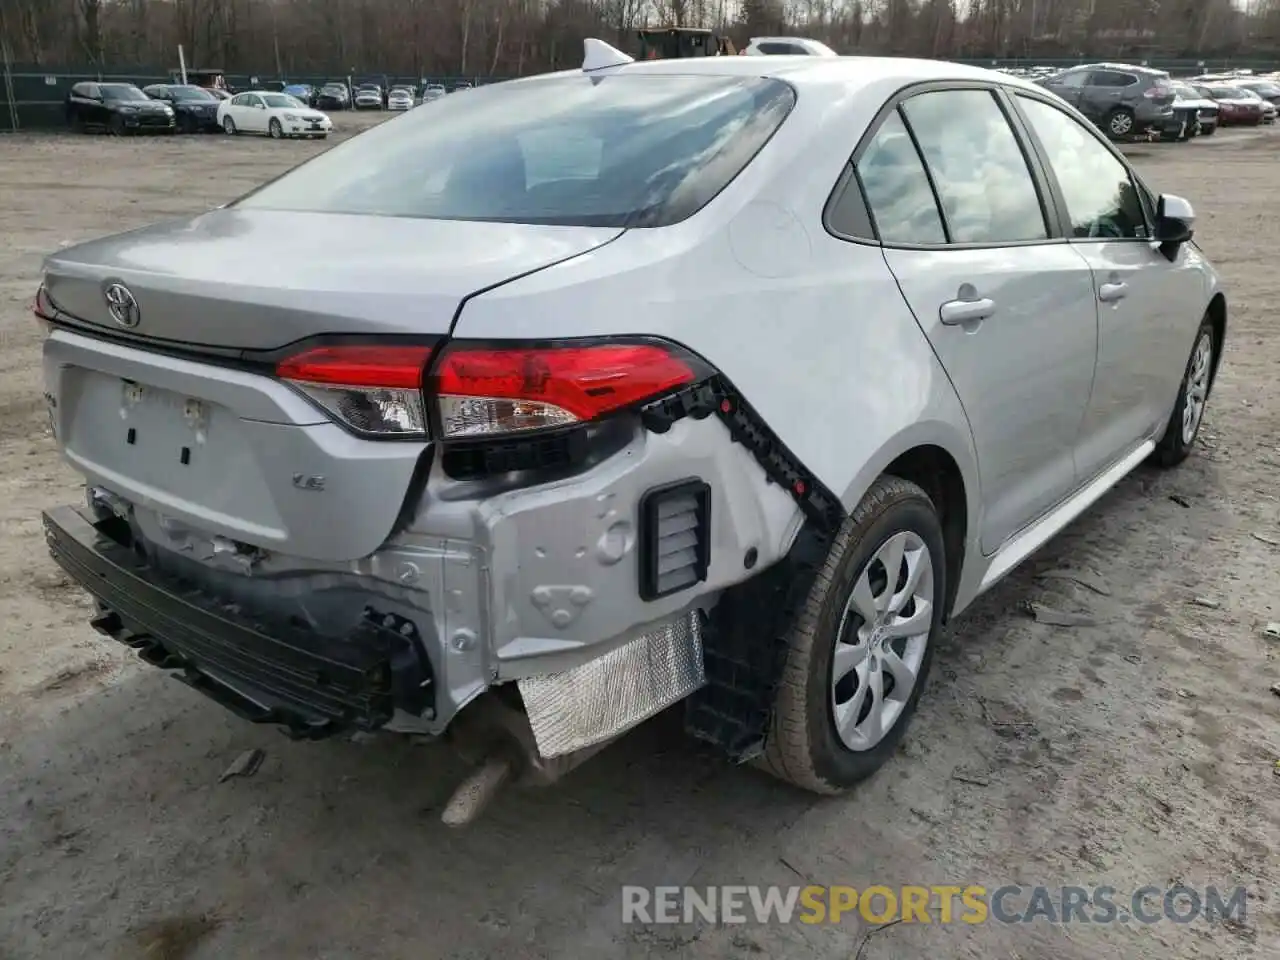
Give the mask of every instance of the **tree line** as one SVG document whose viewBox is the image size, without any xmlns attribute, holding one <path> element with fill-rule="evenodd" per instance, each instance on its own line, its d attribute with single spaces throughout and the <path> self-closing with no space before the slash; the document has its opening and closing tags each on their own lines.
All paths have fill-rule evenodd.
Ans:
<svg viewBox="0 0 1280 960">
<path fill-rule="evenodd" d="M 843 53 L 963 58 L 1098 58 L 1135 60 L 1157 58 L 1280 57 L 1280 0 L 697 0 L 0 0 L 0 49 L 14 62 L 43 65 L 173 66 L 181 43 L 189 65 L 284 76 L 340 71 L 389 73 L 398 76 L 452 75 L 505 77 L 573 66 L 581 59 L 581 38 L 594 35 L 634 51 L 637 28 L 672 24 L 711 27 L 743 46 L 750 36 L 791 34 L 818 38 Z"/>
</svg>

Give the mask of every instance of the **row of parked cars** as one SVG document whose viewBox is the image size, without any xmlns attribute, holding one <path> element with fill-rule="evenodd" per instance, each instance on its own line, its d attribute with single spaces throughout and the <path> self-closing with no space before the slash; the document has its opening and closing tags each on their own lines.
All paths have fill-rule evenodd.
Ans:
<svg viewBox="0 0 1280 960">
<path fill-rule="evenodd" d="M 1062 97 L 1088 117 L 1114 141 L 1158 135 L 1161 139 L 1184 141 L 1197 135 L 1212 135 L 1220 126 L 1274 124 L 1280 104 L 1280 78 L 1249 73 L 1206 75 L 1176 80 L 1167 72 L 1143 66 L 1115 63 L 1096 63 L 1055 71 L 1044 67 L 1003 71 L 1026 76 Z"/>
<path fill-rule="evenodd" d="M 220 86 L 207 87 L 194 84 L 158 83 L 140 88 L 132 83 L 86 81 L 74 84 L 64 102 L 68 126 L 79 131 L 101 130 L 116 134 L 220 131 L 230 134 L 262 134 L 274 137 L 326 138 L 333 125 L 325 110 L 366 109 L 408 110 L 472 85 L 459 82 L 451 90 L 440 84 L 398 84 L 385 89 L 378 83 L 305 85 L 263 84 L 263 89 L 234 93 Z"/>
<path fill-rule="evenodd" d="M 466 81 L 457 82 L 451 88 L 439 83 L 424 81 L 420 83 L 394 83 L 372 80 L 349 83 L 343 80 L 319 84 L 291 84 L 283 86 L 283 91 L 316 108 L 327 110 L 382 110 L 403 111 L 443 97 L 449 93 L 471 88 L 472 84 Z"/>
<path fill-rule="evenodd" d="M 84 81 L 73 85 L 65 101 L 66 120 L 71 128 L 78 131 L 100 130 L 119 135 L 138 133 L 192 133 L 222 131 L 228 134 L 259 133 L 279 139 L 286 137 L 325 138 L 332 128 L 332 122 L 325 113 L 286 93 L 267 90 L 236 93 L 189 84 L 154 84 L 141 88 L 131 83 Z"/>
</svg>

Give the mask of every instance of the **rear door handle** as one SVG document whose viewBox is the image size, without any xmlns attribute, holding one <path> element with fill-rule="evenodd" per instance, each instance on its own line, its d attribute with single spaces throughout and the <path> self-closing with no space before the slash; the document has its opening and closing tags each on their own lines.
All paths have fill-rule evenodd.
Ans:
<svg viewBox="0 0 1280 960">
<path fill-rule="evenodd" d="M 1101 284 L 1098 289 L 1098 299 L 1102 302 L 1113 302 L 1118 301 L 1126 297 L 1128 292 L 1128 288 L 1127 283 L 1122 281 L 1118 282 L 1110 282 Z"/>
<path fill-rule="evenodd" d="M 941 305 L 939 313 L 941 322 L 946 325 L 957 325 L 987 319 L 994 314 L 996 306 L 993 300 L 986 298 L 970 300 L 963 300 L 959 299 L 946 302 Z"/>
</svg>

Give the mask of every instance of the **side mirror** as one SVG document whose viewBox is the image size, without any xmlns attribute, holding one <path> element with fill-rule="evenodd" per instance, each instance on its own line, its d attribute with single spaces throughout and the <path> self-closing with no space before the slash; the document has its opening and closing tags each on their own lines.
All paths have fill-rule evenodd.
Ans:
<svg viewBox="0 0 1280 960">
<path fill-rule="evenodd" d="M 1194 211 L 1190 203 L 1182 197 L 1170 194 L 1163 194 L 1158 198 L 1154 239 L 1167 251 L 1175 251 L 1177 247 L 1192 239 L 1195 219 Z"/>
</svg>

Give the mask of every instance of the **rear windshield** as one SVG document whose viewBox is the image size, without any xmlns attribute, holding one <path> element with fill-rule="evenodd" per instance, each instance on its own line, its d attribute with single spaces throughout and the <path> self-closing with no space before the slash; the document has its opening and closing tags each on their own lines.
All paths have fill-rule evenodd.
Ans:
<svg viewBox="0 0 1280 960">
<path fill-rule="evenodd" d="M 1247 95 L 1242 95 L 1241 89 L 1230 87 L 1210 87 L 1209 92 L 1210 96 L 1216 99 L 1248 99 Z"/>
<path fill-rule="evenodd" d="M 268 107 L 277 108 L 300 108 L 304 106 L 298 99 L 286 94 L 266 94 L 262 96 Z"/>
<path fill-rule="evenodd" d="M 584 226 L 662 226 L 691 216 L 725 187 L 750 161 L 783 122 L 796 101 L 792 87 L 780 81 L 760 78 L 689 76 L 629 76 L 589 77 L 577 75 L 493 85 L 460 98 L 447 97 L 426 116 L 415 111 L 363 133 L 237 202 L 244 208 Z"/>
</svg>

